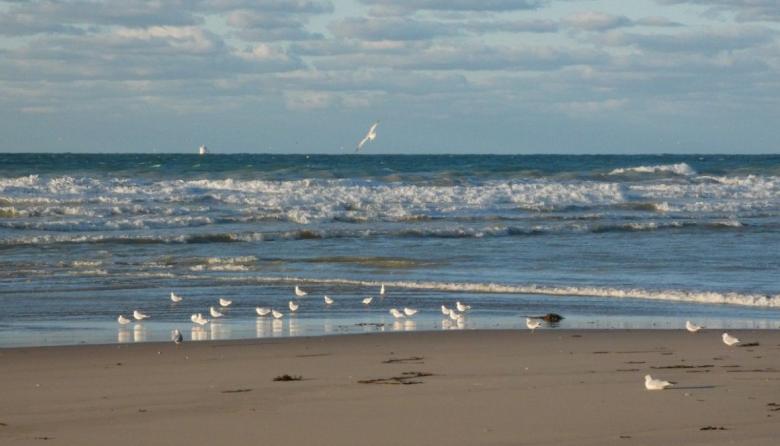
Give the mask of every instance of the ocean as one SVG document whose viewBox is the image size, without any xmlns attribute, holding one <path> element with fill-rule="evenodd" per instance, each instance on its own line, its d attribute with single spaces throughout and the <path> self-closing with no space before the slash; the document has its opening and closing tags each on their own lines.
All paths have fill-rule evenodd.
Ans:
<svg viewBox="0 0 780 446">
<path fill-rule="evenodd" d="M 172 328 L 182 329 L 186 340 L 297 336 L 390 331 L 525 327 L 525 316 L 557 313 L 565 317 L 556 328 L 679 328 L 688 318 L 711 328 L 780 328 L 780 156 L 672 155 L 633 156 L 469 155 L 436 156 L 312 155 L 0 154 L 0 346 L 130 342 L 169 340 Z M 220 297 L 234 301 L 222 318 L 203 327 L 190 323 L 191 313 L 207 313 Z M 457 300 L 473 306 L 460 322 L 442 316 L 440 305 L 452 307 Z M 116 324 L 117 315 L 129 317 L 136 308 L 152 316 L 142 323 Z M 285 313 L 279 321 L 255 315 L 255 306 L 273 307 Z M 420 310 L 413 318 L 395 320 L 387 310 L 406 307 Z M 300 302 L 300 309 L 292 315 L 287 307 L 290 300 Z M 168 297 L 172 290 L 185 299 L 175 305 Z M 295 284 L 309 293 L 303 298 L 293 296 Z M 371 305 L 360 303 L 365 296 L 375 297 Z M 334 299 L 334 305 L 324 305 L 324 294 Z M 384 297 L 377 294 L 382 283 L 388 291 Z"/>
</svg>

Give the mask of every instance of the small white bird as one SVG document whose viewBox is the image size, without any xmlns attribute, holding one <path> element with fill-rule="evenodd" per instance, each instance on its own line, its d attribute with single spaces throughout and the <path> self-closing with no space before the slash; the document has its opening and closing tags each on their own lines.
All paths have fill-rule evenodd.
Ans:
<svg viewBox="0 0 780 446">
<path fill-rule="evenodd" d="M 272 310 L 270 308 L 264 307 L 256 307 L 256 312 L 258 316 L 266 316 L 271 313 Z"/>
<path fill-rule="evenodd" d="M 443 315 L 448 316 L 449 316 L 451 310 L 444 305 L 441 305 L 441 311 Z"/>
<path fill-rule="evenodd" d="M 533 333 L 535 329 L 539 328 L 542 324 L 542 322 L 541 321 L 526 317 L 526 324 L 529 329 L 532 330 L 532 334 Z"/>
<path fill-rule="evenodd" d="M 686 321 L 686 330 L 692 333 L 695 333 L 699 331 L 704 327 L 693 323 L 690 321 Z"/>
<path fill-rule="evenodd" d="M 143 313 L 138 310 L 134 310 L 133 314 L 133 318 L 136 320 L 140 321 L 146 319 L 150 317 L 149 315 Z"/>
<path fill-rule="evenodd" d="M 384 284 L 381 284 L 380 290 L 379 293 L 381 295 L 385 295 L 385 288 Z"/>
<path fill-rule="evenodd" d="M 280 312 L 276 310 L 272 310 L 272 315 L 274 319 L 280 319 L 283 317 L 283 313 Z"/>
<path fill-rule="evenodd" d="M 294 292 L 297 297 L 302 297 L 307 295 L 308 293 L 302 290 L 296 285 L 294 289 Z"/>
<path fill-rule="evenodd" d="M 727 345 L 729 346 L 733 346 L 741 342 L 738 338 L 732 336 L 727 333 L 723 333 L 722 338 L 723 342 Z"/>
<path fill-rule="evenodd" d="M 404 314 L 408 317 L 414 316 L 418 311 L 417 309 L 407 308 L 409 307 L 404 307 L 403 310 Z"/>
<path fill-rule="evenodd" d="M 293 312 L 297 311 L 300 305 L 293 302 L 294 301 L 289 301 L 288 304 L 290 311 Z"/>
<path fill-rule="evenodd" d="M 233 303 L 231 302 L 233 301 L 222 298 L 220 298 L 219 301 L 220 306 L 223 307 L 228 307 Z"/>
<path fill-rule="evenodd" d="M 176 344 L 181 344 L 183 341 L 183 336 L 179 329 L 174 329 L 172 333 L 172 341 Z"/>
<path fill-rule="evenodd" d="M 191 317 L 191 321 L 194 323 L 202 326 L 208 324 L 209 320 L 203 317 L 201 313 L 196 313 L 198 314 L 192 314 Z"/>
<path fill-rule="evenodd" d="M 674 383 L 667 381 L 652 378 L 649 374 L 645 376 L 645 386 L 647 390 L 662 390 L 668 387 L 673 385 Z"/>
<path fill-rule="evenodd" d="M 471 309 L 471 307 L 472 306 L 463 304 L 459 301 L 456 301 L 456 307 L 459 312 L 465 312 Z"/>
<path fill-rule="evenodd" d="M 450 309 L 449 316 L 451 320 L 456 321 L 461 317 L 463 317 L 463 316 L 459 314 L 456 310 L 452 309 Z"/>
<path fill-rule="evenodd" d="M 373 298 L 372 296 L 369 296 L 362 299 L 362 302 L 364 305 L 368 305 L 372 302 Z"/>
<path fill-rule="evenodd" d="M 365 143 L 369 141 L 373 141 L 376 137 L 376 129 L 380 121 L 376 121 L 375 124 L 374 122 L 365 136 L 358 144 L 356 150 L 356 152 L 360 151 Z"/>
<path fill-rule="evenodd" d="M 117 322 L 121 325 L 126 325 L 130 323 L 132 321 L 122 315 L 119 315 L 117 319 Z"/>
<path fill-rule="evenodd" d="M 181 296 L 177 295 L 173 292 L 171 292 L 170 295 L 170 299 L 173 303 L 177 303 L 182 301 L 183 299 Z"/>
<path fill-rule="evenodd" d="M 404 313 L 395 308 L 391 308 L 389 311 L 389 312 L 394 318 L 399 319 L 403 318 L 405 317 Z"/>
<path fill-rule="evenodd" d="M 326 305 L 332 305 L 334 302 L 334 300 L 326 295 L 324 297 L 324 301 Z"/>
<path fill-rule="evenodd" d="M 210 309 L 210 314 L 212 318 L 220 318 L 224 316 L 224 315 L 213 306 L 211 306 Z"/>
</svg>

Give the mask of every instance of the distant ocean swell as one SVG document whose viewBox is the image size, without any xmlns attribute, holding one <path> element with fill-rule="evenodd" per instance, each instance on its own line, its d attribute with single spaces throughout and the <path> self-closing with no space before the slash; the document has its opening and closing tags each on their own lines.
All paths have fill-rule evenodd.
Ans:
<svg viewBox="0 0 780 446">
<path fill-rule="evenodd" d="M 673 230 L 740 230 L 751 229 L 750 226 L 737 220 L 698 222 L 687 221 L 641 222 L 618 224 L 585 224 L 549 226 L 522 227 L 498 225 L 483 227 L 411 228 L 401 228 L 396 230 L 370 229 L 305 229 L 285 231 L 249 232 L 227 232 L 157 235 L 115 235 L 78 233 L 57 235 L 47 234 L 17 237 L 7 237 L 0 239 L 0 247 L 35 245 L 80 244 L 192 244 L 215 243 L 244 243 L 268 241 L 363 238 L 465 238 L 511 237 L 619 232 L 639 232 Z M 68 224 L 51 224 L 47 229 L 51 231 L 58 231 L 73 226 Z M 13 225 L 0 223 L 0 227 L 18 227 L 26 225 Z M 134 226 L 128 225 L 127 228 L 139 229 L 143 226 Z M 768 230 L 767 226 L 761 226 L 759 230 Z M 31 224 L 31 226 L 45 226 L 45 224 Z M 80 231 L 89 231 L 82 227 Z"/>
</svg>

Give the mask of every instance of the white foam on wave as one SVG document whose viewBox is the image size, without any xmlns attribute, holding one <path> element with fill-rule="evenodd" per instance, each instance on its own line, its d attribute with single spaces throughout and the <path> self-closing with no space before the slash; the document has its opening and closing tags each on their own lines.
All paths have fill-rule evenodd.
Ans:
<svg viewBox="0 0 780 446">
<path fill-rule="evenodd" d="M 354 223 L 379 222 L 412 222 L 437 219 L 459 219 L 477 217 L 514 218 L 547 212 L 611 208 L 629 209 L 640 212 L 708 214 L 734 214 L 759 211 L 780 212 L 780 177 L 766 176 L 722 177 L 687 176 L 685 181 L 662 179 L 637 182 L 539 178 L 529 179 L 493 180 L 472 184 L 439 185 L 380 182 L 348 179 L 272 181 L 266 180 L 169 180 L 151 181 L 122 178 L 104 179 L 64 177 L 44 178 L 33 176 L 5 180 L 6 188 L 0 199 L 0 219 L 29 220 L 23 223 L 7 223 L 6 227 L 45 230 L 123 230 L 168 228 L 210 225 L 232 222 L 274 221 L 308 225 L 330 221 Z M 690 166 L 679 164 L 616 169 L 611 173 L 656 171 L 689 173 Z M 650 202 L 647 208 L 631 206 Z"/>
<path fill-rule="evenodd" d="M 630 173 L 669 173 L 684 176 L 691 176 L 696 175 L 696 171 L 686 163 L 678 163 L 674 164 L 662 165 L 640 166 L 614 169 L 608 174 L 613 175 L 622 175 Z"/>
<path fill-rule="evenodd" d="M 663 290 L 653 290 L 638 288 L 623 288 L 588 286 L 553 286 L 533 284 L 515 285 L 492 283 L 459 282 L 407 281 L 368 281 L 344 279 L 309 279 L 297 277 L 256 277 L 252 280 L 264 283 L 271 283 L 275 282 L 344 285 L 376 287 L 382 284 L 394 288 L 418 289 L 456 292 L 511 294 L 526 294 L 557 296 L 604 297 L 611 298 L 630 298 L 705 304 L 724 304 L 757 307 L 780 308 L 780 294 L 771 295 L 699 290 L 692 291 L 671 289 Z M 247 279 L 223 277 L 218 280 L 230 281 Z"/>
</svg>

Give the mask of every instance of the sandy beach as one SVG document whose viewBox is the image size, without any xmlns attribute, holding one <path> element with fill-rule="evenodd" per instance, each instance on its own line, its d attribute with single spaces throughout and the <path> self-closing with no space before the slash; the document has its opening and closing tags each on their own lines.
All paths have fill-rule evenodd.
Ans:
<svg viewBox="0 0 780 446">
<path fill-rule="evenodd" d="M 528 331 L 425 332 L 214 342 L 24 348 L 0 349 L 0 444 L 135 445 L 146 444 L 401 445 L 440 444 L 457 445 L 497 445 L 550 444 L 562 445 L 703 444 L 776 445 L 780 432 L 780 335 L 777 331 L 734 331 L 743 342 L 758 346 L 728 347 L 720 341 L 720 332 L 648 331 L 542 330 L 532 334 Z M 646 391 L 642 378 L 648 374 L 677 383 L 672 390 Z M 286 374 L 303 377 L 300 381 L 274 381 L 275 377 Z"/>
</svg>

